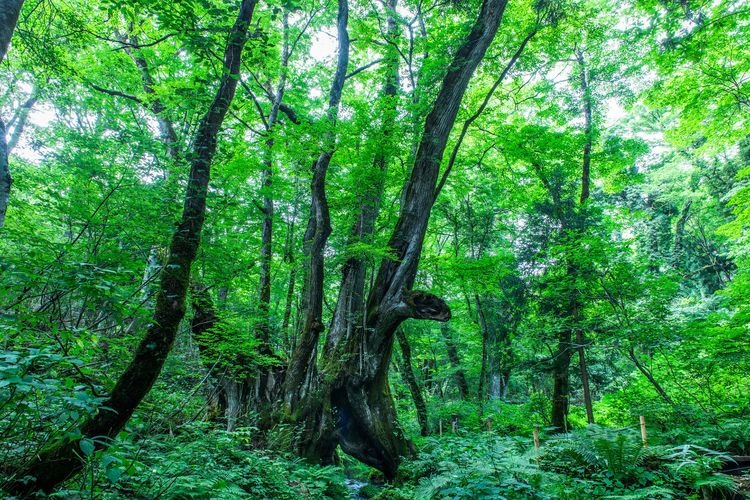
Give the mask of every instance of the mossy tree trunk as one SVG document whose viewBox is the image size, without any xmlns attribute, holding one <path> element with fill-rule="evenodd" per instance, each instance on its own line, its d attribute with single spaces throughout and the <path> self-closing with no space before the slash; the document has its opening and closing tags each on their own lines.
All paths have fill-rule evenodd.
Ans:
<svg viewBox="0 0 750 500">
<path fill-rule="evenodd" d="M 82 439 L 91 439 L 98 448 L 106 447 L 117 435 L 154 384 L 173 344 L 178 326 L 184 316 L 191 266 L 197 254 L 205 213 L 211 163 L 216 150 L 218 134 L 236 90 L 242 52 L 247 40 L 248 27 L 258 0 L 243 0 L 236 20 L 229 34 L 224 55 L 224 73 L 211 106 L 201 121 L 196 134 L 191 157 L 191 168 L 181 221 L 172 237 L 167 261 L 162 274 L 152 323 L 138 347 L 132 360 L 97 413 L 81 426 L 79 437 L 54 443 L 40 453 L 32 462 L 17 472 L 15 481 L 11 486 L 12 494 L 25 495 L 38 491 L 49 492 L 81 469 L 83 465 L 79 446 Z"/>
<path fill-rule="evenodd" d="M 382 261 L 368 298 L 362 322 L 349 328 L 351 335 L 338 341 L 324 358 L 318 386 L 307 407 L 308 415 L 302 438 L 307 456 L 322 461 L 330 461 L 337 442 L 346 453 L 380 470 L 389 478 L 394 477 L 401 457 L 409 452 L 410 446 L 399 429 L 387 379 L 395 333 L 400 324 L 407 318 L 447 321 L 450 317 L 450 310 L 443 300 L 431 294 L 412 290 L 431 209 L 439 192 L 438 179 L 441 161 L 464 94 L 472 76 L 497 32 L 507 0 L 484 0 L 478 17 L 466 39 L 458 49 L 443 79 L 439 93 L 426 120 L 412 170 L 404 188 L 400 213 L 388 245 L 393 256 Z"/>
</svg>

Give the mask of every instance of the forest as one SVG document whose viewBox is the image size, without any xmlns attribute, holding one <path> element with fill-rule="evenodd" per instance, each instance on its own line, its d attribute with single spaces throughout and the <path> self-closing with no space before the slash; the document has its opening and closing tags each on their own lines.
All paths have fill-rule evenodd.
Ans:
<svg viewBox="0 0 750 500">
<path fill-rule="evenodd" d="M 750 491 L 750 0 L 0 0 L 0 497 L 7 498 L 326 499 L 743 499 Z"/>
</svg>

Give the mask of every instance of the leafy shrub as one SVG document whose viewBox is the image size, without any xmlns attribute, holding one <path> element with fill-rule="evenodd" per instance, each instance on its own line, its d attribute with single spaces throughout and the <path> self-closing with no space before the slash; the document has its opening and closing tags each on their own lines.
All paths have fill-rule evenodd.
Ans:
<svg viewBox="0 0 750 500">
<path fill-rule="evenodd" d="M 388 494 L 411 495 L 411 498 L 550 498 L 540 490 L 541 475 L 532 462 L 533 452 L 529 452 L 530 440 L 523 438 L 503 438 L 487 432 L 466 437 L 454 436 L 425 439 L 418 459 L 404 463 L 404 478 L 413 484 L 403 486 L 399 491 Z"/>
<path fill-rule="evenodd" d="M 347 498 L 349 494 L 343 486 L 344 478 L 340 468 L 332 467 L 318 467 L 303 463 L 300 459 L 292 459 L 249 448 L 255 429 L 243 428 L 233 432 L 212 429 L 204 422 L 185 428 L 177 436 L 157 435 L 134 442 L 123 436 L 106 452 L 101 453 L 91 462 L 88 476 L 95 479 L 81 487 L 74 481 L 67 485 L 68 489 L 58 493 L 63 496 L 88 495 L 120 498 L 125 497 L 179 499 L 201 498 L 232 499 L 241 498 L 310 499 Z"/>
<path fill-rule="evenodd" d="M 734 485 L 728 477 L 715 474 L 721 462 L 722 454 L 694 445 L 645 447 L 638 433 L 630 430 L 615 430 L 591 426 L 584 430 L 554 437 L 545 443 L 541 459 L 543 469 L 578 479 L 576 489 L 580 494 L 598 495 L 624 495 L 634 498 L 679 498 L 696 491 L 730 491 Z M 648 496 L 642 497 L 643 491 L 649 491 Z"/>
</svg>

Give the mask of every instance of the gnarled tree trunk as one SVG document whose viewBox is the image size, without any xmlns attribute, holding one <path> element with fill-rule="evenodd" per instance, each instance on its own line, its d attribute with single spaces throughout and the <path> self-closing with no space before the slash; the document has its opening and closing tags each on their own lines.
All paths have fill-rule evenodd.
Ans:
<svg viewBox="0 0 750 500">
<path fill-rule="evenodd" d="M 485 0 L 478 17 L 466 39 L 458 49 L 443 80 L 439 93 L 427 118 L 410 176 L 404 188 L 400 214 L 388 245 L 394 257 L 382 261 L 367 302 L 363 324 L 353 325 L 351 337 L 334 345 L 323 361 L 321 377 L 322 383 L 316 395 L 322 402 L 312 419 L 320 424 L 330 420 L 334 428 L 333 438 L 329 435 L 326 425 L 305 429 L 307 442 L 338 442 L 344 451 L 365 463 L 379 469 L 390 479 L 395 475 L 401 456 L 409 452 L 410 447 L 397 425 L 395 410 L 388 386 L 387 376 L 396 329 L 407 318 L 447 321 L 450 317 L 450 310 L 444 301 L 431 294 L 412 290 L 431 209 L 438 193 L 437 183 L 441 160 L 463 96 L 474 71 L 484 56 L 498 29 L 507 0 Z M 331 444 L 325 446 L 313 445 L 314 457 L 325 460 Z"/>
</svg>

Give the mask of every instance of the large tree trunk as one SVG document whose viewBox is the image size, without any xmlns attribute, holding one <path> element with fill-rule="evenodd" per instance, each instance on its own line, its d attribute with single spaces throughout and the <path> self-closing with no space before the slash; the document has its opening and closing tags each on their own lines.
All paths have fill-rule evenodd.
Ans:
<svg viewBox="0 0 750 500">
<path fill-rule="evenodd" d="M 397 112 L 397 102 L 399 87 L 399 54 L 393 45 L 398 41 L 399 29 L 395 18 L 396 0 L 388 0 L 387 35 L 393 44 L 389 46 L 389 51 L 385 58 L 386 75 L 381 98 L 385 108 L 380 134 L 379 146 L 373 160 L 373 175 L 369 176 L 373 181 L 365 187 L 360 199 L 358 215 L 348 241 L 349 245 L 361 242 L 371 243 L 373 239 L 375 224 L 378 215 L 384 187 L 384 180 Z M 330 353 L 335 346 L 351 337 L 354 329 L 362 327 L 364 321 L 365 299 L 365 283 L 368 260 L 356 255 L 347 259 L 343 266 L 343 275 L 336 308 L 326 341 L 324 355 Z"/>
<path fill-rule="evenodd" d="M 371 242 L 384 186 L 384 172 L 387 166 L 389 143 L 395 123 L 398 88 L 398 54 L 392 45 L 385 60 L 386 76 L 382 97 L 386 107 L 381 130 L 382 140 L 373 160 L 374 182 L 365 187 L 361 197 L 359 211 L 349 239 L 349 245 L 361 242 Z M 340 348 L 346 345 L 365 324 L 365 282 L 368 262 L 360 256 L 352 256 L 343 264 L 343 275 L 336 307 L 324 347 L 323 358 L 335 359 L 342 352 Z M 305 403 L 307 416 L 305 422 L 307 431 L 302 434 L 299 443 L 305 455 L 317 461 L 330 462 L 338 444 L 336 419 L 347 420 L 347 414 L 331 415 L 329 404 L 333 397 L 333 388 L 324 381 L 316 380 L 317 388 L 314 398 L 309 398 Z M 387 26 L 389 38 L 394 41 L 399 34 L 395 18 L 396 0 L 389 0 Z"/>
<path fill-rule="evenodd" d="M 218 134 L 236 90 L 242 52 L 247 38 L 247 31 L 257 0 L 243 0 L 236 20 L 229 35 L 224 56 L 224 73 L 212 104 L 199 125 L 194 142 L 190 173 L 181 220 L 172 238 L 167 261 L 163 270 L 152 323 L 138 347 L 130 364 L 119 378 L 109 397 L 104 401 L 99 412 L 80 428 L 82 438 L 92 439 L 98 448 L 104 447 L 117 435 L 156 380 L 174 341 L 178 326 L 184 315 L 191 266 L 197 254 L 205 213 L 211 163 L 216 150 Z M 55 443 L 41 452 L 34 461 L 17 474 L 18 479 L 31 475 L 36 480 L 25 484 L 17 480 L 11 487 L 13 493 L 22 495 L 37 491 L 50 491 L 82 468 L 83 463 L 78 455 L 81 438 Z"/>
<path fill-rule="evenodd" d="M 426 404 L 420 387 L 415 376 L 411 356 L 411 348 L 402 327 L 396 330 L 396 335 L 401 352 L 401 357 L 400 370 L 403 378 L 409 388 L 412 398 L 414 402 L 421 435 L 426 436 L 430 434 L 429 423 Z"/>
<path fill-rule="evenodd" d="M 0 64 L 4 60 L 23 5 L 23 0 L 0 0 Z M 6 140 L 6 128 L 4 122 L 0 118 L 0 229 L 4 226 L 5 217 L 9 201 L 12 182 L 12 178 L 10 173 L 8 159 L 9 149 Z"/>
<path fill-rule="evenodd" d="M 411 450 L 397 424 L 395 410 L 388 386 L 387 379 L 395 331 L 406 318 L 448 321 L 451 312 L 445 302 L 431 294 L 411 290 L 414 282 L 431 209 L 438 193 L 437 182 L 441 160 L 463 96 L 473 74 L 497 32 L 507 0 L 485 0 L 479 15 L 466 40 L 458 49 L 443 80 L 440 90 L 426 121 L 411 173 L 404 189 L 400 214 L 388 245 L 394 257 L 383 260 L 368 298 L 363 327 L 354 328 L 352 336 L 345 342 L 339 342 L 324 361 L 322 378 L 327 381 L 329 399 L 322 409 L 326 414 L 320 420 L 331 419 L 335 426 L 335 436 L 344 451 L 365 463 L 379 469 L 389 478 L 394 477 L 401 457 Z"/>
</svg>

